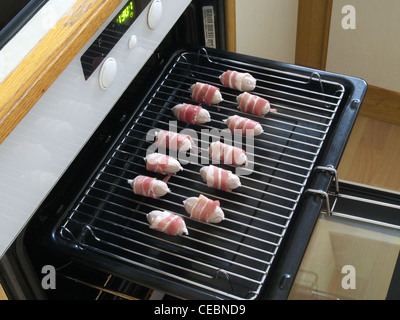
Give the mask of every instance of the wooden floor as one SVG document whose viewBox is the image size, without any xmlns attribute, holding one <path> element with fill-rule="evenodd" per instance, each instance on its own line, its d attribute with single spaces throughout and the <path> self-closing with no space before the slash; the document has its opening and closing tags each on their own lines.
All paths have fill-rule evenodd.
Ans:
<svg viewBox="0 0 400 320">
<path fill-rule="evenodd" d="M 377 120 L 364 116 L 359 116 L 354 127 L 338 169 L 338 173 L 339 179 L 350 181 L 390 190 L 400 191 L 400 126 Z M 7 299 L 0 285 L 0 300 Z"/>
<path fill-rule="evenodd" d="M 4 292 L 3 288 L 2 288 L 0 284 L 0 300 L 7 300 L 7 297 L 5 293 Z"/>
<path fill-rule="evenodd" d="M 338 169 L 338 177 L 341 179 L 373 186 L 385 189 L 400 191 L 400 125 L 391 124 L 364 116 L 359 116 L 350 137 Z"/>
</svg>

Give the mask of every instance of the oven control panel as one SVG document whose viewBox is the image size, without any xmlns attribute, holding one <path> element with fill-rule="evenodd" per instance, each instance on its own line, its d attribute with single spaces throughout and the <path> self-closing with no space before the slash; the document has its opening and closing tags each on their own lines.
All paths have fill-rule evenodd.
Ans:
<svg viewBox="0 0 400 320">
<path fill-rule="evenodd" d="M 139 15 L 144 11 L 145 7 L 149 4 L 150 0 L 130 0 L 117 14 L 97 38 L 93 41 L 91 45 L 84 53 L 81 57 L 82 68 L 85 80 L 87 80 L 99 66 L 115 45 L 127 31 Z M 161 0 L 155 0 L 151 5 L 149 9 L 148 20 L 152 22 L 155 26 L 157 18 L 152 16 L 156 15 L 160 21 L 160 5 L 162 9 Z M 108 66 L 112 66 L 114 71 L 114 64 L 106 61 Z M 108 74 L 108 72 L 104 72 L 100 74 Z M 99 85 L 103 88 L 101 81 Z M 150 12 L 152 12 L 151 19 L 150 18 Z M 109 77 L 105 81 L 109 82 Z M 110 68 L 106 66 L 105 68 Z"/>
<path fill-rule="evenodd" d="M 0 258 L 17 236 L 43 200 L 124 92 L 189 5 L 192 0 L 127 0 L 122 2 L 76 56 L 0 146 L 0 184 L 4 187 L 0 195 L 0 210 L 2 221 L 0 225 Z"/>
<path fill-rule="evenodd" d="M 154 0 L 151 5 L 149 9 L 147 20 L 148 20 L 148 24 L 151 29 L 155 29 L 158 25 L 159 21 L 161 20 L 162 14 L 162 4 L 161 0 Z"/>
<path fill-rule="evenodd" d="M 117 63 L 114 58 L 110 57 L 105 60 L 101 67 L 99 75 L 99 84 L 101 88 L 105 90 L 106 89 L 111 86 L 117 74 Z"/>
</svg>

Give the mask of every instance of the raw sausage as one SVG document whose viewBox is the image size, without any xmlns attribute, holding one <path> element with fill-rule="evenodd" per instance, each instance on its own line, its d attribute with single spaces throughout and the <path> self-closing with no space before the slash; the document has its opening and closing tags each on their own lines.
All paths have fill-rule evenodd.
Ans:
<svg viewBox="0 0 400 320">
<path fill-rule="evenodd" d="M 236 71 L 228 70 L 221 75 L 220 78 L 221 83 L 226 87 L 234 89 L 241 91 L 251 91 L 255 89 L 256 85 L 256 80 L 251 74 L 238 72 Z"/>
<path fill-rule="evenodd" d="M 184 219 L 180 216 L 168 211 L 154 210 L 147 214 L 147 219 L 150 225 L 150 228 L 159 231 L 163 232 L 169 235 L 183 235 L 183 234 L 187 235 L 188 233 Z"/>
<path fill-rule="evenodd" d="M 216 105 L 218 104 L 223 100 L 219 88 L 216 87 L 211 85 L 199 82 L 197 82 L 190 87 L 191 95 L 191 99 L 198 102 L 203 103 L 207 105 Z"/>
<path fill-rule="evenodd" d="M 234 189 L 238 188 L 241 184 L 239 177 L 228 170 L 223 169 L 212 165 L 201 168 L 200 173 L 202 179 L 206 182 L 208 187 L 216 188 L 217 189 L 230 192 Z"/>
<path fill-rule="evenodd" d="M 175 132 L 163 130 L 161 130 L 157 135 L 155 142 L 155 145 L 159 147 L 165 148 L 169 148 L 176 151 L 185 152 L 194 147 L 195 147 L 195 144 L 191 136 L 184 134 L 180 134 Z"/>
<path fill-rule="evenodd" d="M 183 169 L 179 161 L 174 158 L 170 156 L 159 153 L 154 153 L 145 157 L 146 167 L 147 170 L 167 175 L 168 174 L 174 174 Z"/>
<path fill-rule="evenodd" d="M 243 149 L 226 144 L 219 142 L 214 142 L 210 144 L 209 150 L 209 154 L 212 160 L 221 161 L 222 163 L 231 165 L 236 166 L 243 166 L 247 165 L 248 160 L 245 152 Z"/>
<path fill-rule="evenodd" d="M 262 132 L 263 134 L 263 129 L 259 122 L 243 117 L 236 115 L 229 117 L 226 121 L 226 123 L 231 132 L 235 133 L 236 130 L 240 130 L 242 135 L 252 136 L 256 136 L 261 134 Z"/>
<path fill-rule="evenodd" d="M 209 112 L 205 109 L 204 109 L 200 106 L 198 106 L 190 104 L 179 104 L 172 108 L 172 110 L 176 118 L 181 121 L 191 124 L 202 124 L 211 121 L 211 118 Z"/>
<path fill-rule="evenodd" d="M 135 194 L 146 196 L 154 199 L 158 199 L 166 194 L 170 191 L 166 183 L 155 178 L 140 175 L 132 180 L 128 180 L 128 182 L 131 186 Z"/>
<path fill-rule="evenodd" d="M 219 201 L 211 200 L 201 194 L 199 197 L 191 197 L 187 199 L 183 202 L 185 209 L 192 219 L 193 219 L 208 223 L 217 223 L 221 222 L 224 218 L 224 213 L 220 207 Z"/>
<path fill-rule="evenodd" d="M 241 94 L 237 97 L 238 107 L 240 111 L 259 116 L 263 116 L 269 112 L 276 112 L 276 109 L 271 109 L 271 107 L 269 101 L 256 95 L 254 95 L 246 92 Z"/>
</svg>

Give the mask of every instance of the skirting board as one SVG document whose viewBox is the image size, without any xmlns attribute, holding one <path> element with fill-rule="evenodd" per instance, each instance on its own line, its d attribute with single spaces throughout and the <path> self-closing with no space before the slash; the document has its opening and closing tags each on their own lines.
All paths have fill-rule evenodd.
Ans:
<svg viewBox="0 0 400 320">
<path fill-rule="evenodd" d="M 386 122 L 395 124 L 400 126 L 400 93 L 369 85 L 367 92 L 360 110 L 360 114 L 371 118 Z"/>
</svg>

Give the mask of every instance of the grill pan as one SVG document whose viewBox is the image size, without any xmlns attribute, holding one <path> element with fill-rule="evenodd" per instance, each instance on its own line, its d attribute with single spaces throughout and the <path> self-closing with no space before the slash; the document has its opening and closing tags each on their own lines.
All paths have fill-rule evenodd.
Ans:
<svg viewBox="0 0 400 320">
<path fill-rule="evenodd" d="M 130 121 L 76 199 L 55 226 L 51 237 L 57 251 L 67 254 L 73 259 L 120 276 L 132 281 L 182 298 L 243 299 L 258 299 L 264 288 L 276 286 L 276 265 L 297 265 L 286 256 L 291 252 L 286 246 L 297 239 L 296 231 L 291 231 L 306 214 L 316 220 L 322 203 L 322 199 L 310 199 L 305 193 L 306 188 L 328 189 L 332 177 L 315 173 L 313 169 L 318 165 L 330 165 L 337 166 L 366 89 L 366 84 L 361 80 L 257 58 L 221 51 L 201 48 L 197 50 L 179 51 L 173 55 L 146 97 L 132 113 Z M 218 138 L 209 133 L 211 129 L 226 130 L 225 118 L 236 114 L 251 118 L 262 123 L 264 133 L 254 138 L 254 148 L 246 149 L 246 138 L 240 138 L 250 160 L 250 169 L 240 176 L 242 186 L 230 193 L 208 188 L 198 173 L 202 166 L 212 164 L 203 146 Z M 168 182 L 171 193 L 157 200 L 134 195 L 127 181 L 141 174 L 164 179 L 161 175 L 146 171 L 144 159 L 147 149 L 152 145 L 155 132 L 163 129 L 180 131 L 191 128 L 199 139 L 197 143 L 201 152 L 193 158 L 181 157 L 193 161 L 183 164 L 184 170 L 171 177 Z M 225 88 L 219 83 L 219 76 L 227 69 L 251 73 L 257 80 L 257 86 L 253 93 L 268 99 L 278 113 L 270 113 L 262 118 L 241 113 L 237 108 L 236 97 L 241 92 Z M 224 99 L 218 106 L 202 106 L 210 112 L 212 121 L 203 125 L 188 125 L 175 119 L 171 110 L 178 103 L 191 103 L 189 87 L 197 81 L 219 86 Z M 211 225 L 189 219 L 183 207 L 184 199 L 201 194 L 220 202 L 225 214 L 225 221 Z M 167 235 L 149 228 L 145 214 L 155 209 L 172 211 L 184 217 L 190 235 L 177 237 Z M 318 202 L 313 212 L 304 212 L 307 201 Z M 304 249 L 311 234 L 306 232 L 300 238 Z M 218 166 L 234 171 L 233 167 L 218 164 Z"/>
</svg>

